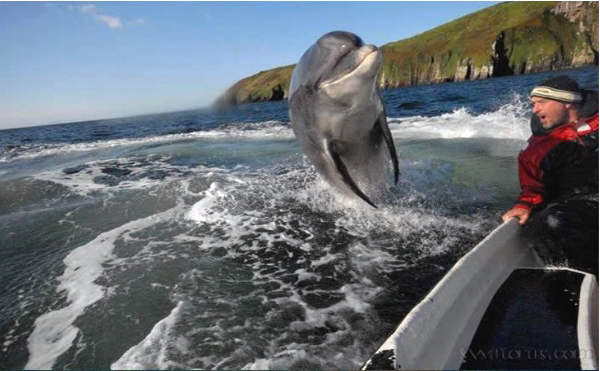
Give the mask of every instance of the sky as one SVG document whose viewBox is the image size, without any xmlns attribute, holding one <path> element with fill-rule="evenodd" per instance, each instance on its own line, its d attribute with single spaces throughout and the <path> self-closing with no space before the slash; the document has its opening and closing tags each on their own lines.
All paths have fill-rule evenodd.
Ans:
<svg viewBox="0 0 600 371">
<path fill-rule="evenodd" d="M 335 30 L 355 32 L 367 43 L 379 46 L 416 35 L 460 17 L 498 3 L 473 1 L 411 2 L 334 1 L 288 2 L 239 2 L 235 1 L 215 2 L 28 2 L 0 1 L 0 129 L 120 117 L 206 107 L 235 82 L 264 70 L 297 63 L 304 51 L 325 33 Z"/>
</svg>

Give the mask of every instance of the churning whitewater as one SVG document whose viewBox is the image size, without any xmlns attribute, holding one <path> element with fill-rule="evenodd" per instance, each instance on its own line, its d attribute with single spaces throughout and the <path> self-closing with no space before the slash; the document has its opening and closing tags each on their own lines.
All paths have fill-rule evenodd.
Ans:
<svg viewBox="0 0 600 371">
<path fill-rule="evenodd" d="M 400 179 L 375 209 L 360 200 L 336 194 L 303 155 L 290 126 L 286 102 L 255 103 L 226 112 L 194 111 L 44 127 L 0 131 L 0 280 L 0 368 L 55 369 L 289 369 L 294 368 L 357 369 L 412 307 L 418 302 L 457 259 L 500 223 L 499 215 L 511 206 L 518 192 L 516 156 L 529 135 L 528 89 L 550 73 L 383 91 L 388 123 L 399 155 Z M 598 89 L 597 67 L 571 71 L 584 87 Z"/>
</svg>

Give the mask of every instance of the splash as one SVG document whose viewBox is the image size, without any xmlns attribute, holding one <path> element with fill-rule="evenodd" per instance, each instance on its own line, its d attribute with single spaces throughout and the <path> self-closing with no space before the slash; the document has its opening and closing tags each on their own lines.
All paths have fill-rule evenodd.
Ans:
<svg viewBox="0 0 600 371">
<path fill-rule="evenodd" d="M 519 94 L 514 94 L 511 102 L 503 105 L 495 111 L 476 115 L 471 114 L 467 108 L 459 108 L 450 113 L 434 117 L 425 117 L 417 116 L 405 118 L 390 118 L 390 124 L 394 137 L 403 138 L 423 138 L 427 139 L 438 138 L 448 139 L 461 138 L 486 138 L 526 140 L 530 135 L 529 122 L 530 114 L 527 103 Z"/>
</svg>

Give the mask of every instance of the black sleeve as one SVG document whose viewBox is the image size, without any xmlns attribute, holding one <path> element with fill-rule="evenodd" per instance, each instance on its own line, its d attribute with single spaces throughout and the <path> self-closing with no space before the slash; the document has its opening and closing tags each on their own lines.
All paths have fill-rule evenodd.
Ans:
<svg viewBox="0 0 600 371">
<path fill-rule="evenodd" d="M 575 194 L 590 193 L 598 193 L 598 168 L 597 153 L 585 146 L 577 142 L 562 142 L 550 151 L 544 159 L 541 166 L 543 171 L 543 182 L 550 199 L 554 199 Z"/>
</svg>

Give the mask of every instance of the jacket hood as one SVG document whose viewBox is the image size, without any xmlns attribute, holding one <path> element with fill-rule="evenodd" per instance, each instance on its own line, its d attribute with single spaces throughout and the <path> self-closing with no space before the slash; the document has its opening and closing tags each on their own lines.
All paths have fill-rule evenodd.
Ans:
<svg viewBox="0 0 600 371">
<path fill-rule="evenodd" d="M 598 105 L 598 101 L 599 97 L 598 91 L 594 90 L 582 90 L 582 97 L 583 97 L 581 110 L 580 108 L 579 113 L 580 118 L 586 118 L 591 117 L 597 114 L 599 109 Z M 555 127 L 547 129 L 543 128 L 542 124 L 538 117 L 534 115 L 532 115 L 530 123 L 531 131 L 534 136 L 542 136 L 547 135 L 557 128 Z"/>
</svg>

